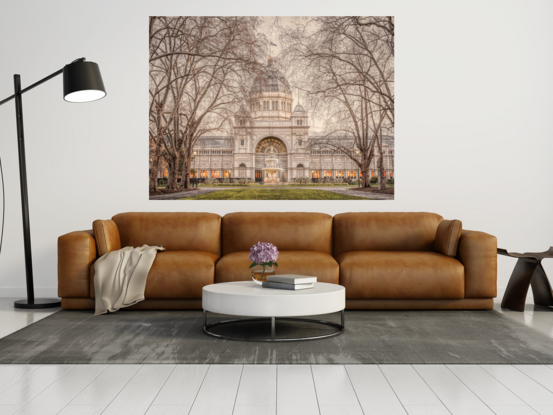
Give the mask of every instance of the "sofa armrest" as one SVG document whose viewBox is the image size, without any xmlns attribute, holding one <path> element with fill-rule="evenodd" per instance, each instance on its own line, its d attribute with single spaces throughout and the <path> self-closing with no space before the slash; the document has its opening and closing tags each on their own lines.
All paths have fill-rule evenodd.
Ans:
<svg viewBox="0 0 553 415">
<path fill-rule="evenodd" d="M 91 264 L 96 260 L 97 256 L 96 246 L 92 230 L 87 231 L 77 231 L 66 234 L 58 238 L 58 296 L 64 298 L 64 297 L 81 298 L 90 298 L 90 291 L 89 287 L 90 271 Z"/>
<path fill-rule="evenodd" d="M 96 240 L 96 245 L 98 253 L 98 256 L 102 256 L 112 251 L 121 249 L 120 236 L 117 225 L 113 220 L 97 220 L 93 222 L 94 236 Z"/>
<path fill-rule="evenodd" d="M 457 258 L 463 265 L 465 269 L 465 298 L 489 298 L 496 297 L 497 293 L 497 237 L 482 232 L 463 230 L 459 242 Z"/>
</svg>

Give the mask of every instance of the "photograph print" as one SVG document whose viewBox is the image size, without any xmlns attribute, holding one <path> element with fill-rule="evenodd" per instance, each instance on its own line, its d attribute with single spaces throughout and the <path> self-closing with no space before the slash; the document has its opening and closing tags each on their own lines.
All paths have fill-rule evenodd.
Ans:
<svg viewBox="0 0 553 415">
<path fill-rule="evenodd" d="M 155 200 L 394 200 L 394 16 L 312 17 L 227 17 L 150 16 L 149 21 L 149 199 Z"/>
</svg>

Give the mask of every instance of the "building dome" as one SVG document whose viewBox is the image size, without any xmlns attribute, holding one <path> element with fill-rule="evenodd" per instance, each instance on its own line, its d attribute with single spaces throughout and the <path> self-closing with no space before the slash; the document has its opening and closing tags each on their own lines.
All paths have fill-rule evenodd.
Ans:
<svg viewBox="0 0 553 415">
<path fill-rule="evenodd" d="M 255 93 L 268 92 L 282 92 L 291 94 L 291 89 L 287 80 L 281 72 L 273 66 L 273 59 L 269 57 L 267 65 L 263 74 L 256 76 L 253 82 L 251 92 Z"/>
<path fill-rule="evenodd" d="M 296 113 L 305 113 L 305 111 L 302 105 L 301 104 L 297 104 L 296 107 L 295 107 L 293 112 Z"/>
</svg>

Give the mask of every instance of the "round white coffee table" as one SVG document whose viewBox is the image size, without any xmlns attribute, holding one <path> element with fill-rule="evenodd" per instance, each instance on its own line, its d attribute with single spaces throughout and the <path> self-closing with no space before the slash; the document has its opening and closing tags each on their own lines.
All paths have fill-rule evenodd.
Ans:
<svg viewBox="0 0 553 415">
<path fill-rule="evenodd" d="M 260 341 L 289 341 L 310 340 L 331 337 L 344 332 L 345 287 L 336 284 L 324 283 L 315 283 L 314 288 L 296 291 L 264 288 L 251 281 L 213 284 L 203 287 L 202 302 L 204 313 L 204 332 L 209 335 L 220 338 L 235 340 Z M 311 337 L 291 338 L 275 338 L 276 318 L 280 320 L 301 321 L 326 325 L 336 328 L 336 331 L 329 334 Z M 213 333 L 210 329 L 214 327 L 238 322 L 257 321 L 265 319 L 271 319 L 271 338 L 251 338 L 228 336 Z M 207 324 L 207 312 L 238 316 L 253 317 L 257 318 L 226 320 Z M 307 319 L 301 317 L 333 313 L 341 311 L 341 324 L 320 320 Z"/>
</svg>

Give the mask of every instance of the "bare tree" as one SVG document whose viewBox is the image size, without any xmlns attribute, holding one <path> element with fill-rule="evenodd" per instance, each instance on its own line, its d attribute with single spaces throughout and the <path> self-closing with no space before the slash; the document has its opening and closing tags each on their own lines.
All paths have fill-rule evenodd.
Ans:
<svg viewBox="0 0 553 415">
<path fill-rule="evenodd" d="M 157 134 L 151 134 L 159 147 L 163 146 L 169 166 L 169 179 L 167 188 L 174 191 L 177 187 L 178 165 L 183 164 L 183 187 L 188 189 L 193 149 L 198 139 L 207 134 L 231 135 L 235 118 L 243 108 L 249 107 L 249 98 L 246 87 L 253 73 L 261 70 L 260 58 L 264 50 L 264 38 L 256 32 L 261 19 L 253 17 L 160 17 L 150 25 L 151 36 L 150 51 L 150 125 L 157 128 Z M 156 115 L 154 104 L 158 95 L 166 98 L 161 116 Z M 241 119 L 249 118 L 246 113 Z M 152 178 L 149 186 L 152 192 Z"/>
<path fill-rule="evenodd" d="M 157 188 L 156 178 L 161 160 L 161 152 L 167 129 L 176 113 L 177 108 L 173 108 L 167 112 L 168 102 L 171 97 L 171 88 L 174 82 L 180 79 L 173 79 L 175 60 L 173 56 L 170 56 L 166 59 L 161 60 L 154 64 L 150 63 L 150 82 L 149 93 L 150 97 L 149 112 L 149 135 L 150 145 L 155 148 L 151 157 L 151 166 L 149 182 L 149 192 L 155 192 Z M 150 17 L 150 23 L 149 27 L 150 35 L 150 50 L 169 49 L 173 47 L 175 29 L 169 23 L 165 18 Z"/>
<path fill-rule="evenodd" d="M 394 18 L 389 16 L 383 17 L 371 16 L 369 17 L 323 17 L 314 19 L 320 24 L 317 35 L 323 43 L 316 54 L 322 57 L 329 55 L 335 60 L 343 63 L 345 71 L 349 74 L 348 80 L 368 90 L 373 100 L 373 104 L 383 111 L 389 122 L 394 123 Z"/>
<path fill-rule="evenodd" d="M 375 144 L 381 156 L 378 162 L 379 169 L 383 172 L 382 161 L 382 129 L 393 129 L 394 117 L 394 17 L 318 17 L 314 18 L 299 18 L 292 28 L 280 27 L 281 41 L 285 46 L 281 55 L 287 66 L 296 69 L 297 86 L 305 95 L 306 106 L 312 111 L 325 119 L 325 131 L 320 138 L 309 140 L 312 147 L 333 149 L 345 153 L 361 169 L 364 187 L 369 187 L 369 166 L 376 154 Z"/>
</svg>

